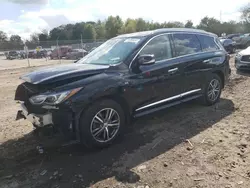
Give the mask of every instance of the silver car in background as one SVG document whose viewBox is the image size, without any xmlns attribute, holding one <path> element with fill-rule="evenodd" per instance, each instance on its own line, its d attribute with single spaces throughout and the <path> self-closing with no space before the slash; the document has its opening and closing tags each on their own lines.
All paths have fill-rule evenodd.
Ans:
<svg viewBox="0 0 250 188">
<path fill-rule="evenodd" d="M 237 70 L 250 70 L 250 47 L 247 48 L 237 53 L 235 57 L 235 66 Z"/>
</svg>

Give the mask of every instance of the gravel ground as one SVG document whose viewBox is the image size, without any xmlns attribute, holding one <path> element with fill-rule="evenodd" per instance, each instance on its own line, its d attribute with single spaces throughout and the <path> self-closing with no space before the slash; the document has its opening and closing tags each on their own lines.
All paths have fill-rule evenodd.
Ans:
<svg viewBox="0 0 250 188">
<path fill-rule="evenodd" d="M 62 63 L 66 63 L 73 62 L 73 60 L 68 60 L 62 59 L 61 61 L 59 60 L 52 60 L 43 58 L 39 59 L 28 59 L 30 60 L 25 59 L 21 59 L 7 60 L 5 56 L 0 56 L 0 71 L 3 70 L 8 70 L 21 68 L 25 68 L 29 66 L 31 67 L 44 66 L 58 64 Z"/>
<path fill-rule="evenodd" d="M 89 150 L 78 145 L 62 146 L 59 138 L 48 135 L 41 135 L 37 137 L 32 131 L 32 127 L 26 120 L 14 121 L 18 106 L 13 99 L 16 86 L 20 83 L 18 76 L 37 68 L 36 67 L 28 68 L 9 69 L 0 71 L 0 123 L 0 188 L 28 187 L 49 188 L 91 187 L 96 188 L 159 188 L 163 187 L 184 188 L 250 188 L 250 182 L 250 107 L 250 78 L 248 73 L 237 74 L 233 66 L 233 57 L 231 61 L 232 74 L 229 83 L 223 92 L 221 100 L 216 106 L 205 107 L 196 102 L 192 102 L 174 107 L 149 116 L 138 119 L 129 128 L 124 138 L 112 147 L 102 150 Z M 36 147 L 42 143 L 43 150 L 39 152 Z"/>
</svg>

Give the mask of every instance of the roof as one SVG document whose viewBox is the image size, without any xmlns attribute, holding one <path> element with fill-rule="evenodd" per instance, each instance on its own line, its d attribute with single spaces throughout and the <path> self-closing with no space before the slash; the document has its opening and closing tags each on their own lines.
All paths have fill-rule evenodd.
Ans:
<svg viewBox="0 0 250 188">
<path fill-rule="evenodd" d="M 216 36 L 218 35 L 208 32 L 207 32 L 203 30 L 187 28 L 161 28 L 163 29 L 159 29 L 148 31 L 137 32 L 133 33 L 125 34 L 117 36 L 118 38 L 123 37 L 143 37 L 148 36 L 155 35 L 163 33 L 167 33 L 180 32 L 188 32 L 204 34 L 209 35 Z"/>
</svg>

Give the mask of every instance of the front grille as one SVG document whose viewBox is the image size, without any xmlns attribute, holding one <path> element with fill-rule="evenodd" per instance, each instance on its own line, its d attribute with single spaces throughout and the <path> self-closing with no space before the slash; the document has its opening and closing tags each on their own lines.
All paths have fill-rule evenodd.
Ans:
<svg viewBox="0 0 250 188">
<path fill-rule="evenodd" d="M 244 55 L 243 57 L 242 55 L 241 61 L 250 62 L 250 55 Z"/>
</svg>

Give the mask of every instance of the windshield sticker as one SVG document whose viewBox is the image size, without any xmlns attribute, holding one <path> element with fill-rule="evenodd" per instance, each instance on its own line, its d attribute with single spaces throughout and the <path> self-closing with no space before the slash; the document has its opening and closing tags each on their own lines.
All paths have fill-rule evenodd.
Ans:
<svg viewBox="0 0 250 188">
<path fill-rule="evenodd" d="M 141 39 L 133 38 L 129 38 L 125 40 L 124 43 L 129 42 L 137 44 L 140 40 Z"/>
</svg>

